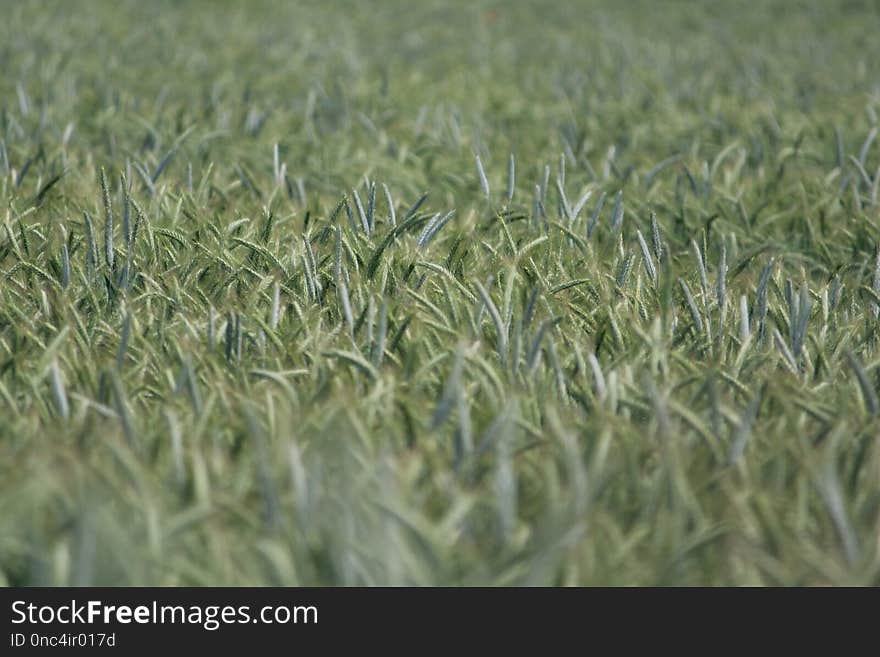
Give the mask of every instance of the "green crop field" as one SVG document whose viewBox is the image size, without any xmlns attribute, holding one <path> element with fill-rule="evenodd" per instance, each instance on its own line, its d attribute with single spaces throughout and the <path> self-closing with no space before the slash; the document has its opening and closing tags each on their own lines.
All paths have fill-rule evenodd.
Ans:
<svg viewBox="0 0 880 657">
<path fill-rule="evenodd" d="M 880 5 L 870 0 L 795 2 L 48 2 L 0 1 L 0 584 L 19 585 L 879 585 L 880 575 Z"/>
</svg>

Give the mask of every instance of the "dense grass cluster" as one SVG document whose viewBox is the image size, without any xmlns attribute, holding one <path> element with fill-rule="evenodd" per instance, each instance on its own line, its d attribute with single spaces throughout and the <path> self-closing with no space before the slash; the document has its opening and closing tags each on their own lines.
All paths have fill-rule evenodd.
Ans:
<svg viewBox="0 0 880 657">
<path fill-rule="evenodd" d="M 684 3 L 281 3 L 140 3 L 4 2 L 0 31 L 0 578 L 9 584 L 880 584 L 880 139 L 880 20 L 875 2 Z"/>
</svg>

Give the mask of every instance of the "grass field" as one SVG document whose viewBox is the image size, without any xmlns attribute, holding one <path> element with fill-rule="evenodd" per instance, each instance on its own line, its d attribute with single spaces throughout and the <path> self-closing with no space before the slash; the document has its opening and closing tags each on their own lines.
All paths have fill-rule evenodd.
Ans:
<svg viewBox="0 0 880 657">
<path fill-rule="evenodd" d="M 535 585 L 880 585 L 880 275 L 880 9 L 876 2 L 430 2 L 238 3 L 9 1 L 0 8 L 0 582 L 13 585 Z"/>
</svg>

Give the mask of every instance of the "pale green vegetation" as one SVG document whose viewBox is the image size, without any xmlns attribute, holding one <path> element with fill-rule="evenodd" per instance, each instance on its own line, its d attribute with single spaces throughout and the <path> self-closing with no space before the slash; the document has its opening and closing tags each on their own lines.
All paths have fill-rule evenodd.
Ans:
<svg viewBox="0 0 880 657">
<path fill-rule="evenodd" d="M 0 581 L 12 584 L 296 585 L 555 584 L 880 584 L 880 202 L 880 17 L 876 2 L 317 3 L 21 2 L 0 4 Z"/>
</svg>

